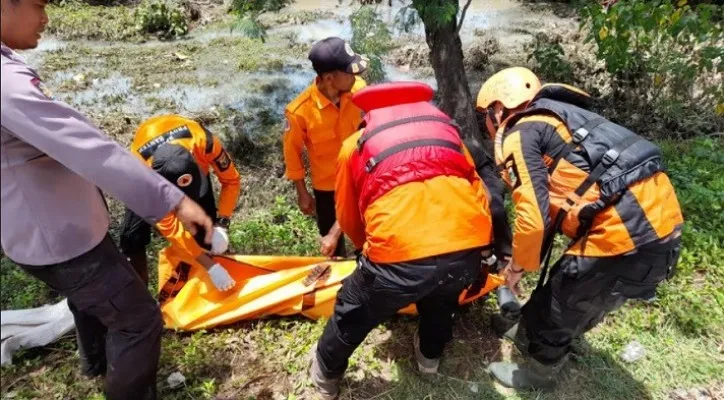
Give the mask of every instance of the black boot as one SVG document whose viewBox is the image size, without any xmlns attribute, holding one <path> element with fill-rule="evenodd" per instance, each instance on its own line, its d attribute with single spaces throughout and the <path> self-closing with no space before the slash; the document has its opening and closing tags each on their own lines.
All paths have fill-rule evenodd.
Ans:
<svg viewBox="0 0 724 400">
<path fill-rule="evenodd" d="M 555 387 L 558 376 L 563 366 L 567 360 L 567 356 L 553 364 L 546 365 L 539 362 L 531 357 L 522 362 L 492 362 L 488 368 L 489 373 L 503 385 L 510 388 L 521 389 L 550 389 Z"/>
<path fill-rule="evenodd" d="M 310 359 L 310 365 L 309 374 L 319 396 L 323 400 L 336 400 L 339 394 L 339 386 L 342 378 L 327 378 L 322 371 L 319 365 L 319 360 L 317 356 L 317 343 L 312 348 L 309 355 Z"/>
<path fill-rule="evenodd" d="M 527 350 L 529 345 L 529 341 L 526 334 L 525 325 L 522 319 L 518 321 L 514 321 L 504 317 L 500 314 L 495 314 L 491 316 L 491 323 L 494 330 L 499 337 L 511 340 L 522 354 L 527 354 Z"/>
</svg>

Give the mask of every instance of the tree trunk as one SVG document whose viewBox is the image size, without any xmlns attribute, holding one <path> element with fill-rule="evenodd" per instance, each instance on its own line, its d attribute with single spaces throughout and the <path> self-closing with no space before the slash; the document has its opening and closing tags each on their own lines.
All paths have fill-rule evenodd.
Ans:
<svg viewBox="0 0 724 400">
<path fill-rule="evenodd" d="M 457 15 L 445 23 L 438 13 L 424 10 L 431 5 L 440 6 L 451 3 L 457 11 L 459 7 L 457 0 L 413 0 L 413 4 L 424 23 L 427 43 L 430 50 L 431 63 L 435 73 L 440 99 L 439 108 L 454 119 L 461 129 L 461 133 L 464 138 L 470 138 L 481 139 L 481 133 L 478 125 L 467 78 L 464 67 L 464 59 L 461 40 L 457 31 L 458 26 Z"/>
</svg>

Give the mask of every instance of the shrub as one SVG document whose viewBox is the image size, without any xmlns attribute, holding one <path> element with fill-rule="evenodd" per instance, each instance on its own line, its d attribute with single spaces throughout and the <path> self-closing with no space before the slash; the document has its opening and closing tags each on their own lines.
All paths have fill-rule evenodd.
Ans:
<svg viewBox="0 0 724 400">
<path fill-rule="evenodd" d="M 548 81 L 563 82 L 570 82 L 573 78 L 573 68 L 565 57 L 565 53 L 561 43 L 563 38 L 559 35 L 550 36 L 543 33 L 537 33 L 532 42 L 524 46 L 528 54 L 527 61 L 533 60 L 534 64 L 532 69 L 543 79 Z"/>
<path fill-rule="evenodd" d="M 266 38 L 266 27 L 259 21 L 259 17 L 266 12 L 276 12 L 288 5 L 294 0 L 232 0 L 230 6 L 231 11 L 237 16 L 237 20 L 231 29 L 237 29 L 244 35 L 251 38 L 261 39 L 263 43 Z"/>
<path fill-rule="evenodd" d="M 670 0 L 628 0 L 618 2 L 606 9 L 595 3 L 582 7 L 582 22 L 588 30 L 587 40 L 597 43 L 597 57 L 605 63 L 606 71 L 612 75 L 611 87 L 615 101 L 624 98 L 636 100 L 635 104 L 626 105 L 630 109 L 640 109 L 644 115 L 642 119 L 646 121 L 649 115 L 660 121 L 664 136 L 691 136 L 721 129 L 724 125 L 724 84 L 722 80 L 724 52 L 724 30 L 721 22 L 722 6 L 701 4 L 694 10 L 682 0 L 675 4 Z"/>
<path fill-rule="evenodd" d="M 139 31 L 150 34 L 155 34 L 162 38 L 168 39 L 183 36 L 188 33 L 188 23 L 184 11 L 180 6 L 169 3 L 162 0 L 154 0 L 143 4 L 136 9 L 134 15 L 136 19 L 136 26 Z"/>
<path fill-rule="evenodd" d="M 383 81 L 385 77 L 384 67 L 381 59 L 382 55 L 391 49 L 391 35 L 386 23 L 381 20 L 374 8 L 370 6 L 363 6 L 349 16 L 353 34 L 350 45 L 355 51 L 366 56 L 369 60 L 368 67 L 365 77 L 371 83 Z"/>
</svg>

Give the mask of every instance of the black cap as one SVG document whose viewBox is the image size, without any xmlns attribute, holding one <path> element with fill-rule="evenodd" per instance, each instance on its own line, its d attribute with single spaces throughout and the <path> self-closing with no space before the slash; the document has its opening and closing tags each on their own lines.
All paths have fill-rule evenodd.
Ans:
<svg viewBox="0 0 724 400">
<path fill-rule="evenodd" d="M 313 68 L 318 74 L 338 70 L 353 74 L 359 74 L 365 71 L 367 67 L 367 61 L 353 51 L 350 45 L 342 39 L 338 37 L 329 37 L 314 44 L 309 54 L 309 58 L 312 62 Z"/>
<path fill-rule="evenodd" d="M 152 168 L 169 181 L 177 186 L 188 196 L 193 200 L 197 201 L 208 192 L 207 179 L 201 171 L 192 154 L 186 149 L 180 145 L 167 143 L 162 145 L 154 152 L 153 157 Z"/>
</svg>

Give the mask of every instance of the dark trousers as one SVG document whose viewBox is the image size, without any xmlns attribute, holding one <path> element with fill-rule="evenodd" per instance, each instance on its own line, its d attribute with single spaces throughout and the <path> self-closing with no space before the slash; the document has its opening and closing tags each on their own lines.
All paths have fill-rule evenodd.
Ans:
<svg viewBox="0 0 724 400">
<path fill-rule="evenodd" d="M 89 375 L 105 374 L 105 394 L 108 399 L 148 400 L 156 398 L 156 376 L 160 353 L 163 324 L 159 307 L 131 266 L 119 251 L 110 237 L 106 237 L 98 246 L 77 258 L 62 263 L 45 266 L 32 266 L 20 265 L 26 272 L 39 279 L 67 298 L 75 320 L 79 350 L 84 374 Z"/>
<path fill-rule="evenodd" d="M 407 262 L 391 264 L 375 264 L 361 255 L 356 269 L 343 283 L 337 296 L 334 313 L 328 322 L 318 344 L 317 353 L 324 375 L 330 379 L 342 376 L 348 365 L 349 358 L 371 330 L 406 306 L 415 303 L 419 313 L 419 332 L 421 353 L 428 358 L 437 358 L 441 356 L 444 346 L 452 337 L 453 318 L 458 306 L 458 298 L 463 289 L 472 283 L 481 271 L 482 249 L 478 248 Z"/>
<path fill-rule="evenodd" d="M 336 217 L 334 191 L 320 191 L 315 189 L 313 190 L 316 204 L 317 224 L 321 236 L 327 235 L 335 223 L 336 221 Z M 346 257 L 346 253 L 344 235 L 341 235 L 338 242 L 333 256 Z"/>
<path fill-rule="evenodd" d="M 602 258 L 565 256 L 553 267 L 550 278 L 540 290 L 535 291 L 523 308 L 523 319 L 530 344 L 527 350 L 531 356 L 543 364 L 552 364 L 561 360 L 570 352 L 572 341 L 590 330 L 603 320 L 605 315 L 619 308 L 628 299 L 638 299 L 649 300 L 655 296 L 657 285 L 666 279 L 674 269 L 679 256 L 680 239 L 676 238 L 664 243 L 658 242 L 639 248 L 637 252 L 630 255 Z"/>
<path fill-rule="evenodd" d="M 149 278 L 149 273 L 146 254 L 146 247 L 150 243 L 151 235 L 151 225 L 126 207 L 120 238 L 120 247 L 124 255 L 129 258 L 134 269 L 141 278 L 144 283 L 148 286 Z M 217 211 L 216 202 L 212 188 L 210 176 L 207 176 L 209 190 L 203 196 L 189 197 L 199 204 L 210 217 L 215 221 L 217 220 Z M 203 248 L 209 250 L 211 249 L 204 241 L 205 231 L 199 230 L 195 236 L 196 242 Z"/>
</svg>

